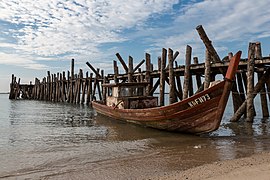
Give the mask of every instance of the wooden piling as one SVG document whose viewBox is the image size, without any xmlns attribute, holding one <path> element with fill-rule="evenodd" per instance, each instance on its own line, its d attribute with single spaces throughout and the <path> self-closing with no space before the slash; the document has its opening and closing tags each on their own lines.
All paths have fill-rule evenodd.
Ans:
<svg viewBox="0 0 270 180">
<path fill-rule="evenodd" d="M 190 82 L 190 70 L 191 58 L 192 50 L 191 46 L 187 45 L 186 47 L 186 51 L 185 66 L 184 78 L 183 91 L 183 99 L 184 99 L 188 98 L 189 84 L 190 84 L 189 80 Z"/>
<path fill-rule="evenodd" d="M 164 106 L 165 101 L 164 97 L 165 89 L 165 71 L 166 65 L 167 51 L 164 47 L 162 50 L 161 66 L 160 69 L 161 67 L 160 74 L 160 99 L 159 97 L 160 102 L 160 106 Z"/>
<path fill-rule="evenodd" d="M 117 61 L 114 60 L 113 62 L 114 74 L 114 82 L 117 83 L 119 82 L 118 78 L 119 74 L 118 66 L 117 65 Z"/>
<path fill-rule="evenodd" d="M 204 77 L 205 75 L 204 85 L 204 89 L 207 89 L 209 87 L 211 80 L 211 57 L 209 52 L 206 48 L 205 55 L 205 70 Z"/>
<path fill-rule="evenodd" d="M 269 117 L 269 112 L 267 103 L 266 92 L 265 85 L 264 83 L 260 92 L 261 106 L 262 110 L 262 114 L 264 118 Z M 260 42 L 256 42 L 255 45 L 255 58 L 258 59 L 262 59 L 261 45 Z M 258 81 L 261 78 L 262 74 L 263 73 L 259 72 L 257 73 Z"/>
<path fill-rule="evenodd" d="M 173 50 L 169 48 L 168 52 L 169 74 L 169 103 L 171 104 L 176 102 L 177 100 L 175 93 L 176 93 L 175 90 L 175 81 L 174 76 L 173 61 L 174 63 L 173 54 Z"/>
<path fill-rule="evenodd" d="M 149 84 L 146 88 L 146 94 L 149 95 L 150 91 L 152 88 L 151 84 L 150 84 L 151 79 L 150 75 L 151 67 L 151 58 L 150 54 L 146 53 L 145 52 L 146 65 L 145 78 L 146 82 L 148 82 Z"/>
<path fill-rule="evenodd" d="M 254 67 L 255 49 L 255 45 L 254 43 L 250 43 L 249 46 L 248 60 L 247 69 L 247 104 L 247 116 L 246 121 L 249 122 L 253 122 L 254 116 L 254 95 L 253 97 L 254 89 Z"/>
<path fill-rule="evenodd" d="M 87 96 L 86 104 L 88 105 L 92 105 L 89 103 L 93 100 L 91 98 L 92 96 L 92 90 L 93 92 L 92 87 L 92 83 L 93 73 L 90 73 L 90 76 L 88 80 L 87 78 L 88 83 Z"/>
<path fill-rule="evenodd" d="M 182 87 L 181 80 L 180 76 L 177 75 L 175 76 L 176 80 L 177 91 L 176 91 L 178 99 L 181 100 L 183 99 L 183 92 Z M 178 67 L 178 64 L 176 60 L 175 63 L 175 67 Z"/>
<path fill-rule="evenodd" d="M 133 59 L 130 55 L 129 57 L 128 70 L 128 82 L 133 82 Z"/>
<path fill-rule="evenodd" d="M 14 88 L 14 83 L 15 85 L 14 80 L 14 74 L 12 74 L 12 80 L 11 78 L 10 88 L 9 99 L 15 99 Z"/>
<path fill-rule="evenodd" d="M 213 59 L 214 62 L 220 62 L 221 60 L 213 46 L 212 43 L 209 39 L 205 31 L 204 30 L 202 25 L 198 25 L 196 28 L 197 31 L 200 37 L 204 44 L 210 55 Z"/>
<path fill-rule="evenodd" d="M 201 77 L 199 73 L 196 73 L 196 77 L 195 75 L 196 78 L 197 90 L 202 86 Z M 193 60 L 194 64 L 197 65 L 198 65 L 198 57 L 194 57 Z"/>
</svg>

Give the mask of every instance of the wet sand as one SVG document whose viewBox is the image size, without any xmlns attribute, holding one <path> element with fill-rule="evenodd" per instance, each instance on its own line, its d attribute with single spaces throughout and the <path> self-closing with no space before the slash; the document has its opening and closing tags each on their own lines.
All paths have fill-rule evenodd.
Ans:
<svg viewBox="0 0 270 180">
<path fill-rule="evenodd" d="M 199 180 L 203 179 L 212 180 L 217 180 L 215 179 L 224 180 L 254 180 L 252 179 L 269 180 L 270 178 L 270 152 L 265 152 L 261 153 L 255 154 L 249 157 L 237 159 L 221 161 L 209 164 L 207 164 L 196 167 L 183 171 L 177 171 L 166 174 L 152 177 L 148 179 L 158 179 L 163 180 L 161 179 L 171 180 L 178 179 Z"/>
</svg>

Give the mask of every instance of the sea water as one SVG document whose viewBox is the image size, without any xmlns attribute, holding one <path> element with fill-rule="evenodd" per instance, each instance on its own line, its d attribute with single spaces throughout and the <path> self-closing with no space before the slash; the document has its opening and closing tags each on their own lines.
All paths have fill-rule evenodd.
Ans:
<svg viewBox="0 0 270 180">
<path fill-rule="evenodd" d="M 96 117 L 95 113 L 89 106 L 30 100 L 9 100 L 7 94 L 0 94 L 0 179 L 95 179 L 141 179 L 153 175 L 182 170 L 207 163 L 223 160 L 248 156 L 257 152 L 270 151 L 270 119 L 261 119 L 259 111 L 253 124 L 243 122 L 237 123 L 229 123 L 229 119 L 232 115 L 231 103 L 228 104 L 221 126 L 217 131 L 199 136 L 176 133 L 172 133 L 115 121 L 102 117 Z"/>
</svg>

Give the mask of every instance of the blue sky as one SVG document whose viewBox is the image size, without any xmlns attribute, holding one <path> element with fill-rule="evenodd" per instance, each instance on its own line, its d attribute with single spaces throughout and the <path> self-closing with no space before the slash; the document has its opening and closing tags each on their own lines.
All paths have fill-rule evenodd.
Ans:
<svg viewBox="0 0 270 180">
<path fill-rule="evenodd" d="M 235 52 L 240 50 L 244 52 L 243 56 L 247 57 L 248 42 L 258 41 L 262 43 L 263 56 L 270 55 L 270 0 L 213 0 L 199 1 L 193 0 L 189 1 L 185 0 L 137 0 L 58 0 L 0 0 L 0 85 L 0 92 L 8 92 L 12 73 L 21 78 L 23 83 L 28 83 L 36 77 L 41 78 L 47 75 L 47 69 L 53 73 L 65 71 L 70 68 L 70 59 L 75 58 L 75 71 L 81 68 L 85 71 L 89 69 L 84 63 L 88 61 L 96 67 L 104 69 L 106 73 L 110 73 L 112 68 L 112 60 L 116 60 L 115 53 L 119 52 L 125 60 L 130 54 L 136 63 L 142 60 L 145 52 L 151 53 L 153 63 L 156 63 L 162 48 L 171 48 L 180 52 L 177 64 L 183 64 L 185 55 L 184 54 L 186 45 L 191 45 L 193 49 L 192 56 L 199 56 L 199 61 L 203 61 L 205 48 L 199 37 L 195 28 L 201 24 L 204 28 L 221 58 L 225 57 L 228 52 Z"/>
</svg>

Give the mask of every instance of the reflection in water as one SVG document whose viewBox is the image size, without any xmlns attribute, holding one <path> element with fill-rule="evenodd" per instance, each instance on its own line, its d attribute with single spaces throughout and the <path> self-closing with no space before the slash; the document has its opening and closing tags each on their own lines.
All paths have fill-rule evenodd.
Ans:
<svg viewBox="0 0 270 180">
<path fill-rule="evenodd" d="M 269 120 L 255 119 L 254 124 L 246 123 L 228 123 L 228 119 L 231 115 L 225 112 L 225 117 L 220 129 L 212 133 L 197 136 L 185 134 L 171 133 L 124 123 L 115 121 L 101 116 L 95 116 L 95 113 L 89 107 L 62 103 L 53 104 L 55 103 L 36 101 L 9 101 L 7 95 L 0 95 L 0 178 L 17 178 L 21 179 L 30 178 L 38 179 L 41 178 L 64 179 L 89 179 L 89 177 L 99 179 L 126 179 L 131 177 L 138 178 L 149 175 L 159 173 L 185 169 L 195 166 L 220 160 L 237 158 L 250 155 L 256 152 L 265 151 L 269 151 L 270 147 L 270 143 Z"/>
</svg>

